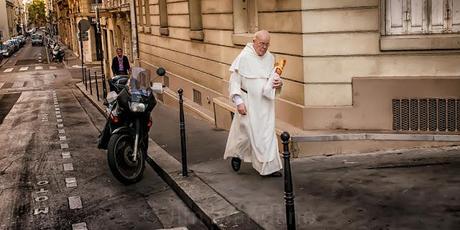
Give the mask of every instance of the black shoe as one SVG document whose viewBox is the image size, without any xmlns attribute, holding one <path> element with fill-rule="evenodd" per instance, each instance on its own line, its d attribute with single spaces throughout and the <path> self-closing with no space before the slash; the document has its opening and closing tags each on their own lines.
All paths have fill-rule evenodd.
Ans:
<svg viewBox="0 0 460 230">
<path fill-rule="evenodd" d="M 241 163 L 241 159 L 237 158 L 238 157 L 233 157 L 231 161 L 231 165 L 233 170 L 236 172 L 240 170 Z"/>
<path fill-rule="evenodd" d="M 275 172 L 271 174 L 265 175 L 261 175 L 264 177 L 282 177 L 283 176 L 281 172 L 277 171 L 278 172 Z"/>
</svg>

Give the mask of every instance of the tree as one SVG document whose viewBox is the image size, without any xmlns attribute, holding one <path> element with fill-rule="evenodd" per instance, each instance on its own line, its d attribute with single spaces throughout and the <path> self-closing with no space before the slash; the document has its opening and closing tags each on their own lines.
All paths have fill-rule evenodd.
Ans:
<svg viewBox="0 0 460 230">
<path fill-rule="evenodd" d="M 29 16 L 29 24 L 33 24 L 38 27 L 43 26 L 45 25 L 46 21 L 45 10 L 46 12 L 44 0 L 31 0 L 33 1 L 28 4 L 27 8 Z"/>
</svg>

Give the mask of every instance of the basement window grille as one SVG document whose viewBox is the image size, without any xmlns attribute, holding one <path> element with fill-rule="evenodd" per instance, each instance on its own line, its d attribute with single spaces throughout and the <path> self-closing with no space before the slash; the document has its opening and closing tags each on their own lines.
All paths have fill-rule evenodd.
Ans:
<svg viewBox="0 0 460 230">
<path fill-rule="evenodd" d="M 392 104 L 393 130 L 400 131 L 420 131 L 443 132 L 460 132 L 460 99 L 446 98 L 425 98 L 421 99 L 412 98 L 408 99 L 393 99 Z"/>
<path fill-rule="evenodd" d="M 193 101 L 198 104 L 201 105 L 202 105 L 202 101 L 201 92 L 195 89 L 193 89 Z"/>
</svg>

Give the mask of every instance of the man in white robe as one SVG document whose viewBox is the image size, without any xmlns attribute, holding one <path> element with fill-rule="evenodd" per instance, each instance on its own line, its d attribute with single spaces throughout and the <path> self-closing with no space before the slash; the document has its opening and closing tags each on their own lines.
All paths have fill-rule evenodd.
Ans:
<svg viewBox="0 0 460 230">
<path fill-rule="evenodd" d="M 245 162 L 252 162 L 252 166 L 263 176 L 282 176 L 279 171 L 283 167 L 279 154 L 277 139 L 275 132 L 275 105 L 274 97 L 265 95 L 272 95 L 272 93 L 266 93 L 268 83 L 268 90 L 273 90 L 281 88 L 282 82 L 274 71 L 274 56 L 268 50 L 270 39 L 270 34 L 263 30 L 256 33 L 252 43 L 249 42 L 232 64 L 230 68 L 231 74 L 229 85 L 230 96 L 237 107 L 238 114 L 235 114 L 230 130 L 224 155 L 224 159 L 231 157 L 232 168 L 236 171 L 240 169 L 241 159 Z"/>
</svg>

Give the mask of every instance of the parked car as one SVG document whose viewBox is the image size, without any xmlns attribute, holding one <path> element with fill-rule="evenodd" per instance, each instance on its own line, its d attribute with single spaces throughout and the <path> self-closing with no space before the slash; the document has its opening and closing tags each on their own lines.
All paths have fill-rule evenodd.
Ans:
<svg viewBox="0 0 460 230">
<path fill-rule="evenodd" d="M 14 51 L 14 46 L 13 46 L 8 42 L 4 42 L 1 47 L 0 53 L 1 51 L 2 56 L 7 57 L 11 56 L 14 53 L 15 49 Z"/>
<path fill-rule="evenodd" d="M 16 51 L 20 49 L 20 44 L 18 40 L 14 38 L 12 38 L 7 41 L 7 43 L 8 41 L 10 45 L 13 46 L 15 52 Z"/>
<path fill-rule="evenodd" d="M 33 34 L 32 37 L 32 46 L 38 45 L 41 46 L 43 45 L 43 36 L 40 34 Z"/>
</svg>

